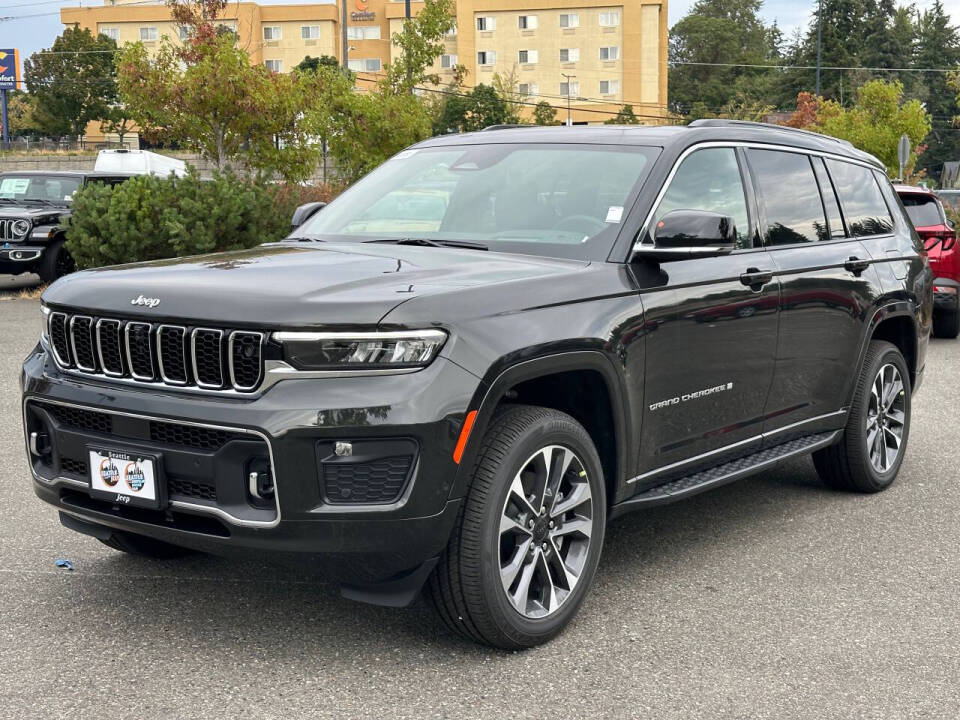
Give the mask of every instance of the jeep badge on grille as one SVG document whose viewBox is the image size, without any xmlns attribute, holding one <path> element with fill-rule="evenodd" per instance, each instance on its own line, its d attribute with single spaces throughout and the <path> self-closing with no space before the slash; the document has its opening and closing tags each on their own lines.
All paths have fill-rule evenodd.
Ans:
<svg viewBox="0 0 960 720">
<path fill-rule="evenodd" d="M 150 308 L 154 308 L 160 304 L 160 298 L 149 298 L 145 297 L 141 294 L 136 298 L 131 300 L 131 305 L 138 306 L 145 306 Z"/>
</svg>

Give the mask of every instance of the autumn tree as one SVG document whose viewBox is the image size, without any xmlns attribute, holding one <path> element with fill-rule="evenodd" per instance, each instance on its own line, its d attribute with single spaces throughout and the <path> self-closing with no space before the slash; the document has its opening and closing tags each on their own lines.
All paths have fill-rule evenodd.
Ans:
<svg viewBox="0 0 960 720">
<path fill-rule="evenodd" d="M 87 28 L 67 27 L 50 48 L 36 53 L 24 61 L 24 79 L 34 102 L 34 123 L 40 132 L 53 136 L 71 135 L 77 137 L 84 135 L 88 122 L 103 118 L 117 98 L 117 85 L 114 58 L 117 48 L 115 41 L 102 34 L 94 37 Z"/>
</svg>

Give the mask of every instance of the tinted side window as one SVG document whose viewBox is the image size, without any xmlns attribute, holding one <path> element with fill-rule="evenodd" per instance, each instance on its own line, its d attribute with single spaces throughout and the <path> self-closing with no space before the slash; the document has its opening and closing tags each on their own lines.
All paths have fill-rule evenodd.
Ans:
<svg viewBox="0 0 960 720">
<path fill-rule="evenodd" d="M 734 219 L 738 237 L 737 246 L 741 248 L 750 247 L 747 205 L 738 162 L 734 148 L 706 148 L 693 153 L 683 160 L 658 207 L 653 219 L 652 228 L 669 212 L 678 209 L 708 211 L 729 216 Z"/>
<path fill-rule="evenodd" d="M 828 231 L 818 185 L 808 156 L 797 153 L 750 149 L 748 153 L 749 163 L 756 177 L 760 201 L 765 214 L 765 240 L 768 245 L 786 245 L 827 239 Z"/>
<path fill-rule="evenodd" d="M 819 182 L 828 221 L 830 238 L 845 238 L 845 231 L 834 187 L 825 167 L 823 158 L 810 158 Z"/>
<path fill-rule="evenodd" d="M 937 226 L 943 224 L 943 218 L 939 204 L 933 196 L 901 194 L 901 200 L 911 221 L 915 227 Z"/>
<path fill-rule="evenodd" d="M 826 162 L 835 185 L 849 233 L 855 237 L 860 237 L 888 233 L 893 230 L 893 221 L 879 186 L 870 169 L 850 163 L 831 159 Z"/>
</svg>

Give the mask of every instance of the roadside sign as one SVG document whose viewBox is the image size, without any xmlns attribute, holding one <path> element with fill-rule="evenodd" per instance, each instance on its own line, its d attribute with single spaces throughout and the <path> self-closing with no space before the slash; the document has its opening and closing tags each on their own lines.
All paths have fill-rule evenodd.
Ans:
<svg viewBox="0 0 960 720">
<path fill-rule="evenodd" d="M 0 90 L 12 90 L 19 89 L 20 81 L 20 66 L 18 52 L 16 49 L 8 48 L 0 48 Z"/>
<path fill-rule="evenodd" d="M 906 134 L 902 134 L 899 140 L 898 147 L 898 159 L 900 168 L 899 177 L 902 181 L 903 177 L 903 168 L 908 163 L 910 154 L 911 146 L 910 139 Z"/>
</svg>

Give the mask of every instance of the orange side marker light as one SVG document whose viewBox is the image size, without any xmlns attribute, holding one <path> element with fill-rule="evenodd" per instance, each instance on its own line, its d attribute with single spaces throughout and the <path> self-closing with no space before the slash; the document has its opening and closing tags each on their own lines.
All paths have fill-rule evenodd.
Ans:
<svg viewBox="0 0 960 720">
<path fill-rule="evenodd" d="M 453 459 L 456 464 L 460 463 L 464 451 L 477 415 L 477 410 L 472 410 L 466 416 L 456 445 L 453 454 Z"/>
</svg>

